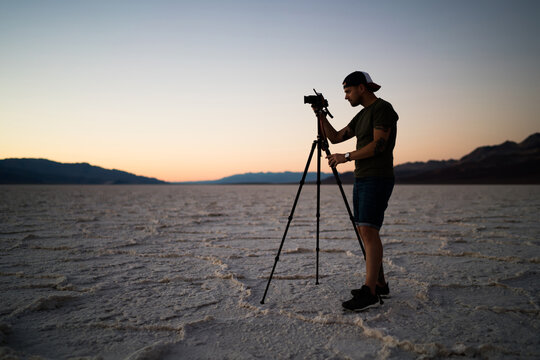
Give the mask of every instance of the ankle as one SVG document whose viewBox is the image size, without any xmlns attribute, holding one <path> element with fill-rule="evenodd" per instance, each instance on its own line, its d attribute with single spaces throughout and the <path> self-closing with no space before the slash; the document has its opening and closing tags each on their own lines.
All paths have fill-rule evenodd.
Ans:
<svg viewBox="0 0 540 360">
<path fill-rule="evenodd" d="M 370 292 L 372 295 L 376 295 L 375 286 L 372 287 L 367 284 L 364 285 L 369 288 Z"/>
</svg>

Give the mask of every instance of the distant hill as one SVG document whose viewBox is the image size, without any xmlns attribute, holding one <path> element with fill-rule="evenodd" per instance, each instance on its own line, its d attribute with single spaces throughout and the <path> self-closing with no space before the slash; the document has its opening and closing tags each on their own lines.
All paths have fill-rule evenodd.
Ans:
<svg viewBox="0 0 540 360">
<path fill-rule="evenodd" d="M 405 184 L 540 184 L 540 133 L 535 133 L 520 143 L 507 141 L 499 145 L 479 147 L 459 160 L 451 160 L 405 163 L 394 168 L 396 183 Z M 351 171 L 340 176 L 343 183 L 353 183 L 355 177 Z M 324 183 L 335 183 L 333 176 L 324 180 Z"/>
<path fill-rule="evenodd" d="M 299 183 L 304 172 L 290 172 L 270 172 L 248 173 L 234 175 L 217 180 L 211 181 L 188 182 L 194 184 L 282 184 Z M 306 182 L 316 181 L 317 172 L 308 172 L 306 178 Z M 321 173 L 321 179 L 328 177 L 331 173 Z"/>
<path fill-rule="evenodd" d="M 109 170 L 99 167 L 90 165 L 86 163 L 76 163 L 70 164 L 60 163 L 44 159 L 6 159 L 0 161 L 0 184 L 166 184 L 166 182 L 153 178 L 139 176 L 118 170 Z"/>
<path fill-rule="evenodd" d="M 520 143 L 508 141 L 498 145 L 480 147 L 458 160 L 448 160 L 406 163 L 394 167 L 396 183 L 403 184 L 540 184 L 540 133 L 535 133 Z M 84 163 L 65 164 L 43 159 L 0 159 L 0 184 L 167 184 L 166 182 L 153 178 L 144 177 L 117 170 L 110 170 Z M 190 182 L 197 184 L 298 184 L 302 176 L 303 172 L 261 172 L 235 175 L 212 181 Z M 352 184 L 355 178 L 352 172 L 340 174 L 341 181 L 345 184 Z M 336 183 L 332 173 L 321 173 L 322 183 L 327 184 Z M 306 178 L 306 183 L 314 183 L 316 179 L 316 172 L 309 172 Z"/>
</svg>

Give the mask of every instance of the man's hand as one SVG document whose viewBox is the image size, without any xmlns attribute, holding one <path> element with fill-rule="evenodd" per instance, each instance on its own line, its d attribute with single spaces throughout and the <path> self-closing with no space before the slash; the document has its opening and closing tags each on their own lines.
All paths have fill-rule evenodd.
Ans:
<svg viewBox="0 0 540 360">
<path fill-rule="evenodd" d="M 326 113 L 322 110 L 324 109 L 316 107 L 313 105 L 312 104 L 312 108 L 315 113 L 319 119 L 324 118 L 326 118 Z"/>
<path fill-rule="evenodd" d="M 347 162 L 347 161 L 344 154 L 340 154 L 336 153 L 326 157 L 327 160 L 328 158 L 328 162 L 329 166 L 333 168 L 337 166 L 338 164 Z"/>
</svg>

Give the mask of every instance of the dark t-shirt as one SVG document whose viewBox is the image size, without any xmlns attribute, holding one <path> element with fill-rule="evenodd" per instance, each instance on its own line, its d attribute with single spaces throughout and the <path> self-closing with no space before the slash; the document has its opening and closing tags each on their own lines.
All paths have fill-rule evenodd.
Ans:
<svg viewBox="0 0 540 360">
<path fill-rule="evenodd" d="M 357 178 L 376 176 L 375 177 L 394 177 L 393 166 L 393 151 L 395 144 L 397 132 L 397 124 L 398 116 L 390 103 L 380 98 L 378 98 L 374 103 L 363 109 L 354 117 L 348 125 L 354 132 L 357 138 L 357 150 L 365 146 L 373 141 L 373 131 L 376 126 L 382 126 L 390 128 L 391 132 L 386 144 L 385 150 L 383 152 L 368 158 L 355 161 L 355 169 L 354 173 Z"/>
</svg>

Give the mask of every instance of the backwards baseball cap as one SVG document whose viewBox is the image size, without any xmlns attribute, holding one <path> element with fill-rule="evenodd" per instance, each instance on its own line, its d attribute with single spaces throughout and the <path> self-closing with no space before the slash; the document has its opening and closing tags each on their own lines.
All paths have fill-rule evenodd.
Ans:
<svg viewBox="0 0 540 360">
<path fill-rule="evenodd" d="M 346 77 L 343 82 L 343 86 L 344 88 L 352 86 L 356 86 L 361 84 L 365 85 L 368 90 L 375 92 L 379 90 L 381 86 L 373 82 L 370 76 L 367 72 L 355 71 Z"/>
</svg>

